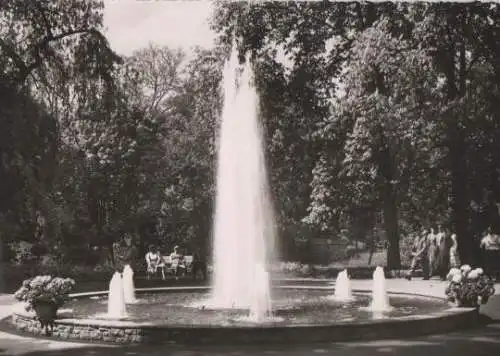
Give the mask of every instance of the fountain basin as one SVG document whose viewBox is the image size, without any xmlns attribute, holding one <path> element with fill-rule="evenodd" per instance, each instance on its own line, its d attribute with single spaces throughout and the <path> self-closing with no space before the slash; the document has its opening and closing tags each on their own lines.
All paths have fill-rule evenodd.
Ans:
<svg viewBox="0 0 500 356">
<path fill-rule="evenodd" d="M 61 318 L 55 321 L 52 337 L 68 340 L 107 343 L 195 343 L 235 344 L 242 343 L 302 343 L 352 341 L 357 340 L 397 338 L 445 332 L 475 325 L 478 321 L 478 313 L 477 309 L 449 308 L 443 299 L 420 295 L 399 293 L 389 293 L 391 303 L 395 302 L 396 310 L 403 300 L 420 306 L 417 312 L 393 314 L 388 317 L 363 318 L 325 321 L 321 320 L 316 323 L 312 320 L 302 319 L 295 323 L 288 320 L 273 321 L 269 323 L 255 324 L 239 320 L 227 323 L 209 323 L 202 313 L 192 324 L 185 324 L 183 319 L 168 318 L 160 321 L 147 321 L 144 317 L 133 320 L 108 320 L 97 317 L 83 316 L 74 317 L 69 314 L 61 313 Z M 138 299 L 162 301 L 170 295 L 178 298 L 184 295 L 199 296 L 208 291 L 208 287 L 169 287 L 137 289 Z M 23 333 L 43 335 L 43 331 L 33 315 L 27 312 L 17 311 L 6 320 L 10 326 Z M 280 288 L 295 295 L 300 288 L 316 296 L 325 296 L 332 293 L 331 287 L 323 286 L 295 286 L 281 286 Z M 73 294 L 74 303 L 90 304 L 101 303 L 105 309 L 105 299 L 95 300 L 89 303 L 90 298 L 106 297 L 107 292 Z M 360 305 L 369 303 L 369 290 L 353 290 L 354 296 L 363 301 Z M 278 307 L 276 315 L 286 315 L 286 311 Z M 190 313 L 195 312 L 194 308 L 188 308 Z M 140 304 L 133 307 L 140 308 Z M 132 318 L 135 313 L 131 311 Z"/>
</svg>

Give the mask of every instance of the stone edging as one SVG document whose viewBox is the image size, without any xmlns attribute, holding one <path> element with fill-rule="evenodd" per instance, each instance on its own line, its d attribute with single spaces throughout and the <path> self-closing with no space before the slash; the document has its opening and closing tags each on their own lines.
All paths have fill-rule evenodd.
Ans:
<svg viewBox="0 0 500 356">
<path fill-rule="evenodd" d="M 51 336 L 70 341 L 84 341 L 119 344 L 158 343 L 228 343 L 232 344 L 253 343 L 296 343 L 331 342 L 396 338 L 446 332 L 475 325 L 480 318 L 477 309 L 451 308 L 442 311 L 423 315 L 415 315 L 377 321 L 352 323 L 340 322 L 323 325 L 309 325 L 245 327 L 210 326 L 178 326 L 156 325 L 126 321 L 93 320 L 85 319 L 61 319 L 55 321 Z M 33 315 L 15 311 L 6 321 L 17 330 L 29 334 L 43 336 L 45 332 Z M 137 289 L 137 293 L 191 291 L 205 290 L 209 287 L 164 287 Z M 107 294 L 107 292 L 73 293 L 72 298 L 80 298 Z M 406 293 L 388 292 L 393 295 L 409 295 L 433 299 L 444 299 L 433 296 Z M 286 288 L 322 289 L 331 288 L 325 286 L 282 286 Z M 353 292 L 366 293 L 370 291 L 357 289 Z"/>
</svg>

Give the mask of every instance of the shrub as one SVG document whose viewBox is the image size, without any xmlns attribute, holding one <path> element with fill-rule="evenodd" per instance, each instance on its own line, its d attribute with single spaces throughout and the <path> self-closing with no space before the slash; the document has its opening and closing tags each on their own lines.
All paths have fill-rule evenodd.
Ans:
<svg viewBox="0 0 500 356">
<path fill-rule="evenodd" d="M 414 242 L 415 236 L 411 234 L 406 235 L 401 238 L 400 242 L 400 249 L 401 263 L 402 267 L 404 267 L 409 268 L 411 264 L 413 256 L 412 255 L 413 244 Z"/>
<path fill-rule="evenodd" d="M 9 248 L 12 252 L 12 259 L 15 264 L 21 265 L 29 263 L 35 260 L 36 256 L 32 253 L 32 249 L 34 244 L 24 241 L 20 241 L 18 242 L 14 242 L 10 244 Z"/>
<path fill-rule="evenodd" d="M 70 278 L 53 277 L 49 275 L 40 275 L 33 278 L 24 280 L 21 287 L 16 291 L 14 295 L 17 300 L 27 302 L 26 310 L 29 310 L 33 309 L 36 303 L 43 302 L 51 303 L 59 308 L 69 299 L 69 295 L 75 286 L 75 281 Z"/>
</svg>

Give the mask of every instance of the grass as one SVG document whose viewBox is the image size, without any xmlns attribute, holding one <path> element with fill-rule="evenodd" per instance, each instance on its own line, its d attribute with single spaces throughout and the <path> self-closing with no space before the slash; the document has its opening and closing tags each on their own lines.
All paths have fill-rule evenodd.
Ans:
<svg viewBox="0 0 500 356">
<path fill-rule="evenodd" d="M 336 262 L 331 264 L 333 266 L 353 267 L 376 266 L 386 266 L 387 261 L 386 258 L 387 253 L 386 250 L 380 250 L 374 252 L 372 258 L 371 263 L 369 263 L 369 259 L 370 253 L 369 251 L 360 252 L 351 258 Z"/>
<path fill-rule="evenodd" d="M 353 273 L 359 274 L 360 278 L 364 278 L 370 274 L 372 269 L 377 266 L 386 266 L 386 250 L 374 251 L 370 265 L 369 262 L 369 252 L 360 252 L 351 258 L 340 261 L 333 262 L 328 265 L 307 265 L 296 262 L 282 263 L 276 272 L 285 277 L 318 277 L 335 278 L 338 271 L 349 267 Z M 86 268 L 74 266 L 72 271 L 71 268 L 65 269 L 63 275 L 74 278 L 77 282 L 77 288 L 76 292 L 86 291 L 90 289 L 95 290 L 103 290 L 107 289 L 112 271 L 97 271 L 90 267 Z M 36 275 L 45 273 L 32 266 L 4 266 L 4 285 L 0 287 L 0 293 L 13 293 L 20 285 L 23 280 Z M 145 281 L 145 275 L 143 271 L 136 271 L 137 283 L 137 287 L 153 286 L 161 286 L 181 284 L 192 284 L 191 278 L 182 278 L 178 282 L 174 279 L 170 278 L 166 281 Z M 353 271 L 357 269 L 361 271 Z"/>
</svg>

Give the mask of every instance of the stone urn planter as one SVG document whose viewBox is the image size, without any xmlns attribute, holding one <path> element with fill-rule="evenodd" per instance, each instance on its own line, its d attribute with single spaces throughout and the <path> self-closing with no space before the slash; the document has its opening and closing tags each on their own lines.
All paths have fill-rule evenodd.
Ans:
<svg viewBox="0 0 500 356">
<path fill-rule="evenodd" d="M 48 326 L 52 329 L 57 315 L 57 311 L 65 302 L 69 300 L 69 296 L 75 286 L 75 282 L 72 278 L 53 277 L 50 275 L 41 275 L 24 280 L 21 287 L 15 292 L 14 297 L 18 300 L 26 303 L 26 311 L 34 310 L 36 314 L 36 318 L 41 324 L 42 330 L 45 326 L 46 335 L 49 333 Z"/>
<path fill-rule="evenodd" d="M 53 302 L 43 301 L 34 301 L 32 305 L 33 309 L 35 312 L 37 318 L 40 323 L 42 328 L 46 328 L 45 329 L 46 334 L 49 334 L 48 326 L 52 328 L 57 317 L 57 312 L 59 308 L 57 304 Z"/>
<path fill-rule="evenodd" d="M 479 308 L 480 303 L 478 299 L 480 298 L 471 299 L 467 299 L 457 298 L 457 299 L 450 301 L 450 304 L 454 307 L 456 307 L 461 308 L 459 307 L 468 308 Z"/>
<path fill-rule="evenodd" d="M 479 309 L 480 305 L 486 304 L 490 296 L 494 295 L 495 291 L 493 280 L 485 274 L 482 268 L 477 268 L 473 269 L 468 265 L 464 265 L 459 268 L 451 268 L 447 276 L 449 283 L 445 290 L 445 292 L 451 305 L 455 307 L 472 308 Z"/>
</svg>

